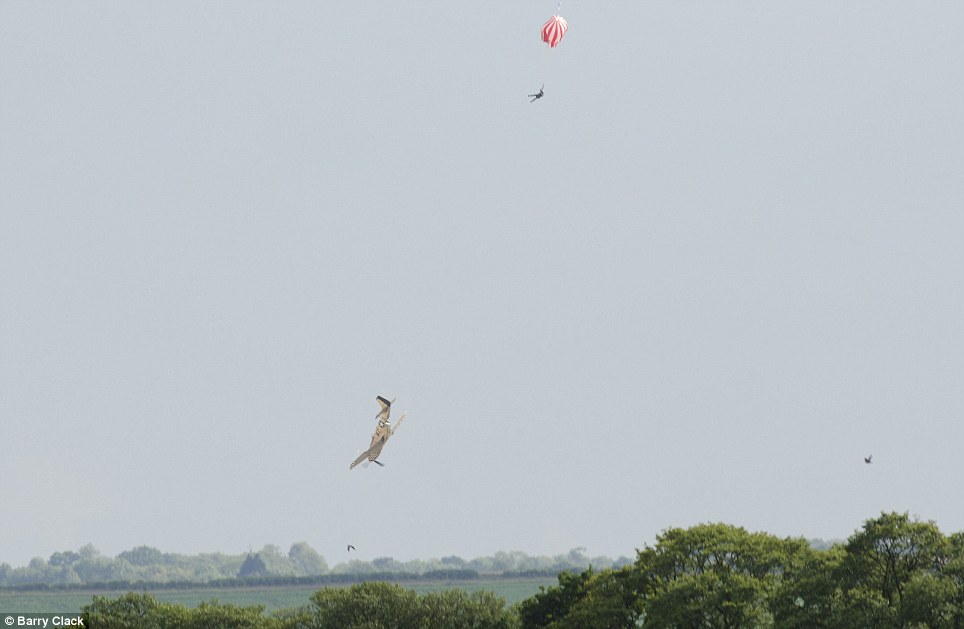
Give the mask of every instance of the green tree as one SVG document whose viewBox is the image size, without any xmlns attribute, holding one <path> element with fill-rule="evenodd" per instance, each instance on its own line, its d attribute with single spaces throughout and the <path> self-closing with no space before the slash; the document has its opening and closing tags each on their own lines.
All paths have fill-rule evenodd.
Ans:
<svg viewBox="0 0 964 629">
<path fill-rule="evenodd" d="M 450 556 L 442 557 L 440 561 L 442 564 L 448 567 L 463 568 L 467 565 L 467 562 L 461 558 L 457 556 L 452 555 Z"/>
<path fill-rule="evenodd" d="M 299 576 L 309 576 L 325 574 L 328 570 L 328 566 L 323 557 L 319 554 L 305 542 L 300 542 L 292 545 L 289 551 L 288 556 L 295 574 Z"/>
<path fill-rule="evenodd" d="M 664 588 L 647 602 L 645 610 L 646 625 L 657 627 L 724 629 L 770 627 L 772 623 L 766 604 L 768 591 L 765 582 L 743 574 L 711 571 L 697 574 L 682 574 L 667 582 Z"/>
<path fill-rule="evenodd" d="M 885 626 L 901 626 L 912 620 L 910 608 L 901 610 L 908 585 L 916 578 L 924 575 L 939 576 L 948 556 L 948 542 L 934 523 L 913 520 L 905 513 L 881 513 L 880 517 L 865 522 L 863 528 L 850 537 L 846 544 L 847 555 L 838 572 L 838 582 L 845 593 L 842 611 L 851 619 L 856 610 L 865 610 Z M 920 612 L 924 599 L 933 598 L 931 591 L 936 587 L 945 590 L 940 583 L 918 580 L 913 590 L 914 596 L 912 608 Z M 889 610 L 885 620 L 877 610 L 882 599 Z"/>
<path fill-rule="evenodd" d="M 573 602 L 565 616 L 548 625 L 554 629 L 629 629 L 637 626 L 641 616 L 641 599 L 636 585 L 638 580 L 631 567 L 627 567 L 617 570 L 609 569 L 590 573 L 583 587 L 584 594 Z"/>
<path fill-rule="evenodd" d="M 838 572 L 846 556 L 846 550 L 841 546 L 836 546 L 826 550 L 817 550 L 812 547 L 802 550 L 797 560 L 784 574 L 780 584 L 770 598 L 770 607 L 775 626 L 787 629 L 816 629 L 833 626 L 836 606 L 839 602 L 839 589 L 836 578 Z"/>
<path fill-rule="evenodd" d="M 380 572 L 401 571 L 401 565 L 391 557 L 376 557 L 371 562 L 371 564 L 375 570 Z"/>
<path fill-rule="evenodd" d="M 558 585 L 548 588 L 540 587 L 540 592 L 521 602 L 518 607 L 523 629 L 538 629 L 550 627 L 555 622 L 560 621 L 565 618 L 577 603 L 587 595 L 590 580 L 592 576 L 592 569 L 577 574 L 562 572 L 557 577 Z"/>
<path fill-rule="evenodd" d="M 856 588 L 839 591 L 836 595 L 836 599 L 833 605 L 833 613 L 827 626 L 833 629 L 852 629 L 856 628 L 881 629 L 891 629 L 899 626 L 896 612 L 894 608 L 890 606 L 880 592 L 868 589 Z"/>
<path fill-rule="evenodd" d="M 66 551 L 62 552 L 57 552 L 53 553 L 47 563 L 52 566 L 69 566 L 79 561 L 81 558 L 80 554 L 72 551 Z"/>
<path fill-rule="evenodd" d="M 658 536 L 656 546 L 639 551 L 635 568 L 643 601 L 643 615 L 647 625 L 666 627 L 722 628 L 765 627 L 772 623 L 768 599 L 782 581 L 782 575 L 801 562 L 809 548 L 803 539 L 782 539 L 763 533 L 749 533 L 745 529 L 723 524 L 703 524 L 686 529 L 671 529 Z"/>
<path fill-rule="evenodd" d="M 379 582 L 365 582 L 346 588 L 324 588 L 314 593 L 310 599 L 314 612 L 313 621 L 309 626 L 313 629 L 421 629 L 418 594 L 394 584 Z"/>
<path fill-rule="evenodd" d="M 952 622 L 951 626 L 955 629 L 964 629 L 964 532 L 958 532 L 948 537 L 947 542 L 948 553 L 946 562 L 943 567 L 943 575 L 954 584 L 954 590 L 952 594 L 953 609 Z"/>
<path fill-rule="evenodd" d="M 564 572 L 558 575 L 558 586 L 540 588 L 540 592 L 518 604 L 519 617 L 523 628 L 582 629 L 635 627 L 640 616 L 640 600 L 637 585 L 638 580 L 631 566 L 616 570 L 608 569 L 597 572 L 590 568 L 579 574 Z"/>
<path fill-rule="evenodd" d="M 132 565 L 140 567 L 163 563 L 164 555 L 157 549 L 143 545 L 118 554 L 118 558 L 123 559 Z"/>
<path fill-rule="evenodd" d="M 100 629 L 161 629 L 162 625 L 155 615 L 159 604 L 154 597 L 146 594 L 129 593 L 115 599 L 101 596 L 93 596 L 91 603 L 82 608 L 84 627 L 96 627 Z"/>
<path fill-rule="evenodd" d="M 238 577 L 255 577 L 267 575 L 268 571 L 265 562 L 261 557 L 260 554 L 251 554 L 249 553 L 238 573 Z"/>
<path fill-rule="evenodd" d="M 294 572 L 288 556 L 282 553 L 280 548 L 276 545 L 271 544 L 267 544 L 258 552 L 258 556 L 262 559 L 266 567 L 266 574 L 277 575 L 290 575 Z"/>
<path fill-rule="evenodd" d="M 908 514 L 882 513 L 880 517 L 866 522 L 862 529 L 853 535 L 846 544 L 847 558 L 842 567 L 841 577 L 844 584 L 851 588 L 863 588 L 880 593 L 889 606 L 897 606 L 901 601 L 906 585 L 914 574 L 923 571 L 939 571 L 947 555 L 947 541 L 933 522 L 912 521 Z"/>
<path fill-rule="evenodd" d="M 270 629 L 279 626 L 279 621 L 264 617 L 264 606 L 256 606 L 242 607 L 231 605 L 223 605 L 216 601 L 202 603 L 195 608 L 184 613 L 181 622 L 165 624 L 180 629 Z M 178 606 L 171 606 L 179 611 L 185 609 Z"/>
<path fill-rule="evenodd" d="M 929 629 L 952 629 L 956 610 L 955 598 L 956 586 L 952 579 L 926 572 L 913 575 L 906 584 L 901 602 L 899 616 L 902 627 L 925 627 Z"/>
<path fill-rule="evenodd" d="M 426 594 L 422 597 L 420 603 L 420 626 L 427 628 L 494 629 L 513 629 L 518 626 L 518 617 L 505 607 L 505 600 L 487 591 L 474 592 L 470 594 L 460 589 L 450 589 L 439 592 Z"/>
<path fill-rule="evenodd" d="M 81 581 L 87 583 L 103 583 L 113 581 L 131 580 L 136 573 L 128 562 L 122 559 L 114 559 L 96 554 L 84 556 L 71 566 Z"/>
<path fill-rule="evenodd" d="M 282 629 L 282 622 L 276 618 L 266 617 L 262 606 L 241 607 L 221 604 L 216 601 L 204 602 L 192 609 L 180 605 L 158 602 L 152 595 L 129 593 L 114 599 L 97 596 L 93 597 L 92 603 L 82 609 L 84 626 L 102 629 Z"/>
</svg>

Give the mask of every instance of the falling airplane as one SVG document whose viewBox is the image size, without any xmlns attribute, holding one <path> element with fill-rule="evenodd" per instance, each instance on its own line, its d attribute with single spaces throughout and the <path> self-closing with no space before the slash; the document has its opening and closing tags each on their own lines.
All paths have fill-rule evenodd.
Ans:
<svg viewBox="0 0 964 629">
<path fill-rule="evenodd" d="M 390 408 L 395 399 L 390 401 L 378 395 L 376 399 L 381 406 L 381 410 L 376 416 L 378 423 L 374 432 L 369 449 L 361 454 L 350 465 L 350 470 L 366 459 L 381 466 L 384 465 L 376 460 L 381 453 L 382 449 L 387 441 L 400 426 L 406 415 L 403 411 L 403 413 L 394 427 L 389 423 Z"/>
</svg>

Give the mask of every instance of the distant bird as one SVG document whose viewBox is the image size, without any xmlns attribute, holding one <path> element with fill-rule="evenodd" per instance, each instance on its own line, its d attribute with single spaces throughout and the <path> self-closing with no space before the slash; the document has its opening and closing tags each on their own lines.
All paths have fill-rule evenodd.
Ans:
<svg viewBox="0 0 964 629">
<path fill-rule="evenodd" d="M 359 455 L 350 465 L 350 470 L 366 459 L 379 465 L 384 466 L 377 459 L 381 453 L 382 449 L 387 441 L 394 433 L 405 419 L 406 413 L 402 414 L 394 428 L 390 425 L 389 418 L 391 405 L 394 401 L 394 399 L 390 401 L 385 398 L 379 396 L 375 398 L 381 406 L 381 411 L 375 416 L 379 420 L 372 438 L 369 449 Z"/>
<path fill-rule="evenodd" d="M 874 455 L 870 455 L 866 457 L 864 457 L 864 460 L 865 464 L 871 464 L 872 462 L 872 456 Z"/>
<path fill-rule="evenodd" d="M 347 551 L 349 552 L 353 550 L 355 550 L 355 548 L 353 545 L 349 544 L 347 546 Z"/>
</svg>

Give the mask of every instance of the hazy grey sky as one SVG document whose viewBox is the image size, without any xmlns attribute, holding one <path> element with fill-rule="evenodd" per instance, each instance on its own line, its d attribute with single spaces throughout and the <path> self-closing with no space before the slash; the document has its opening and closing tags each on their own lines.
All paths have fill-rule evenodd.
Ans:
<svg viewBox="0 0 964 629">
<path fill-rule="evenodd" d="M 141 544 L 186 553 L 308 542 L 335 565 L 351 541 L 361 558 L 471 557 L 505 549 L 552 555 L 582 545 L 593 555 L 630 555 L 666 528 L 719 520 L 779 534 L 840 539 L 883 510 L 909 511 L 952 531 L 964 529 L 964 8 L 960 1 L 565 1 L 569 33 L 551 52 L 538 40 L 539 27 L 557 8 L 552 0 L 496 2 L 42 2 L 2 0 L 0 4 L 0 524 L 0 560 L 16 564 L 90 542 L 109 555 Z M 410 415 L 382 455 L 385 468 L 347 469 L 371 436 L 379 393 Z M 546 97 L 531 105 L 526 97 L 545 82 Z"/>
</svg>

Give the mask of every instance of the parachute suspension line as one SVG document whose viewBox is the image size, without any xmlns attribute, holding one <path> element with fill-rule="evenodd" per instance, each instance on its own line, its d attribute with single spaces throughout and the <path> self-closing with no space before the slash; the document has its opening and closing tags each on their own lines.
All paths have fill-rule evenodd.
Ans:
<svg viewBox="0 0 964 629">
<path fill-rule="evenodd" d="M 554 54 L 550 51 L 560 43 L 568 28 L 566 20 L 560 15 L 562 0 L 557 0 L 557 8 L 556 13 L 545 22 L 540 31 L 541 39 L 547 46 L 545 53 L 545 57 L 543 74 L 544 78 L 543 89 L 545 84 L 545 79 L 548 79 L 549 71 L 550 57 Z"/>
</svg>

